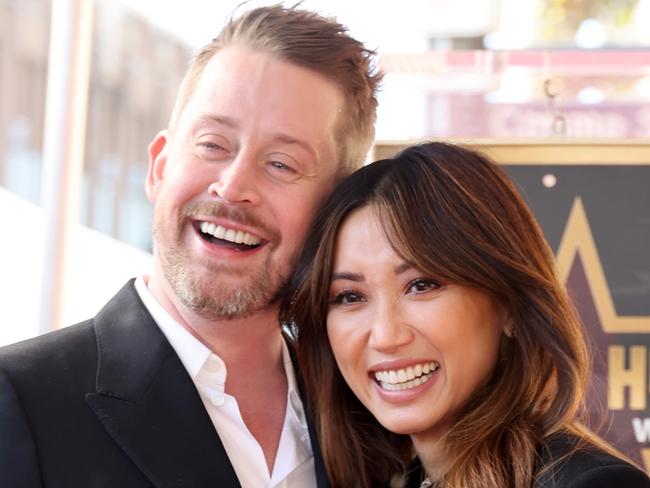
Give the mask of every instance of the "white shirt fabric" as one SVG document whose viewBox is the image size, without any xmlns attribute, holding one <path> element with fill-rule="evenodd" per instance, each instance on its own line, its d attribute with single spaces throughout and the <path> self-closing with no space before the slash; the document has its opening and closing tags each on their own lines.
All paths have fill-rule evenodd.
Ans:
<svg viewBox="0 0 650 488">
<path fill-rule="evenodd" d="M 213 353 L 174 319 L 157 301 L 147 288 L 144 280 L 141 276 L 135 280 L 135 288 L 147 309 L 179 357 L 195 385 L 218 434 L 236 474 L 243 488 L 299 488 L 316 486 L 313 455 L 303 406 L 299 395 L 293 366 L 286 343 L 282 340 L 282 353 L 288 388 L 284 422 L 272 474 L 268 469 L 262 448 L 249 431 L 242 419 L 236 398 L 224 392 L 227 373 L 226 365 L 220 357 Z"/>
</svg>

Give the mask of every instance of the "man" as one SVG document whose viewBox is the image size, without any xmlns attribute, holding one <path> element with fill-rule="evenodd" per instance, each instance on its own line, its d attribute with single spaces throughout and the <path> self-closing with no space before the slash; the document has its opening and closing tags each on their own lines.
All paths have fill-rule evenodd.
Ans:
<svg viewBox="0 0 650 488">
<path fill-rule="evenodd" d="M 372 139 L 379 75 L 373 72 L 370 53 L 335 22 L 306 11 L 275 6 L 253 10 L 228 23 L 218 38 L 196 56 L 181 87 L 168 129 L 159 133 L 150 145 L 146 193 L 154 205 L 154 265 L 151 275 L 128 283 L 93 320 L 0 350 L 0 486 L 123 487 L 156 486 L 327 486 L 327 480 L 287 347 L 278 324 L 277 296 L 289 273 L 314 211 L 339 179 L 361 163 Z"/>
</svg>

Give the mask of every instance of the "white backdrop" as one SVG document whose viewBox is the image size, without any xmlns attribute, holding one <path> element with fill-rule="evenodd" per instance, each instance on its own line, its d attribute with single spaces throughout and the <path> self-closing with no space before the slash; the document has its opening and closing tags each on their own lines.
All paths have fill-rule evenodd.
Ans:
<svg viewBox="0 0 650 488">
<path fill-rule="evenodd" d="M 42 230 L 44 223 L 44 215 L 40 207 L 20 198 L 0 187 L 0 282 L 0 346 L 38 335 L 39 309 L 43 256 Z M 73 229 L 70 236 L 71 251 L 66 276 L 63 309 L 63 324 L 69 325 L 94 316 L 109 298 L 118 291 L 129 278 L 149 272 L 152 255 L 78 224 Z"/>
</svg>

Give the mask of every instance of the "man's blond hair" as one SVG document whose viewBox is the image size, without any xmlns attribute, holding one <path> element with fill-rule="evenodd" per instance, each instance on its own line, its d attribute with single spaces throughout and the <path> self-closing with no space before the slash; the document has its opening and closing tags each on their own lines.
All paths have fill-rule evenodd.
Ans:
<svg viewBox="0 0 650 488">
<path fill-rule="evenodd" d="M 365 48 L 362 43 L 348 35 L 346 28 L 334 20 L 306 10 L 275 5 L 253 9 L 236 18 L 229 20 L 218 36 L 195 55 L 182 82 L 170 122 L 170 128 L 174 128 L 183 110 L 191 97 L 206 66 L 216 53 L 229 46 L 239 46 L 266 53 L 280 60 L 308 69 L 321 75 L 339 87 L 345 98 L 345 103 L 335 136 L 340 147 L 337 153 L 342 172 L 347 173 L 363 164 L 367 152 L 374 138 L 374 128 L 377 104 L 376 93 L 382 74 L 374 65 L 375 53 Z"/>
</svg>

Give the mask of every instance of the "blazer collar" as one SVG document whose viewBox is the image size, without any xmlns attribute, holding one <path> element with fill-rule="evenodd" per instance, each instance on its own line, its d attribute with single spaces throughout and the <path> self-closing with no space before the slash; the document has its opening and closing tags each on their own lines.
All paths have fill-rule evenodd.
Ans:
<svg viewBox="0 0 650 488">
<path fill-rule="evenodd" d="M 97 339 L 98 357 L 96 391 L 86 394 L 86 400 L 113 439 L 156 487 L 179 486 L 239 486 L 238 480 L 216 431 L 186 370 L 140 300 L 131 281 L 96 315 L 94 322 Z"/>
<path fill-rule="evenodd" d="M 312 412 L 305 390 L 300 372 L 295 349 L 297 345 L 291 330 L 283 329 L 284 334 L 296 374 L 297 383 L 306 418 L 312 450 L 314 458 L 314 462 L 317 486 L 319 488 L 329 488 L 330 484 L 319 444 L 317 431 Z"/>
</svg>

